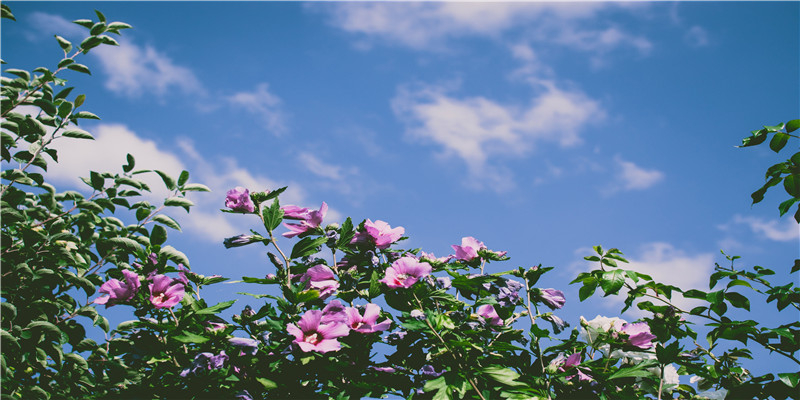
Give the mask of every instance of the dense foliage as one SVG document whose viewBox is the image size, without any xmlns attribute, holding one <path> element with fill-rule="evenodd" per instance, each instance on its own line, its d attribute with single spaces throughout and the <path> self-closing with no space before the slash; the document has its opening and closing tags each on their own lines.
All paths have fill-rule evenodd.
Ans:
<svg viewBox="0 0 800 400">
<path fill-rule="evenodd" d="M 413 398 L 510 398 L 514 399 L 577 398 L 798 398 L 798 370 L 754 376 L 742 364 L 755 344 L 800 366 L 799 290 L 793 282 L 777 285 L 769 280 L 774 271 L 764 267 L 740 268 L 733 255 L 710 276 L 709 291 L 687 290 L 657 282 L 649 276 L 626 269 L 623 252 L 598 246 L 586 259 L 598 267 L 575 278 L 581 301 L 601 296 L 626 296 L 624 310 L 636 306 L 649 315 L 638 322 L 600 316 L 574 322 L 572 330 L 557 314 L 567 300 L 562 291 L 539 284 L 552 267 L 537 265 L 507 267 L 506 272 L 485 274 L 487 264 L 509 261 L 505 251 L 494 251 L 473 237 L 463 237 L 451 256 L 437 257 L 420 249 L 404 249 L 405 228 L 379 220 L 323 225 L 327 204 L 315 209 L 279 203 L 284 188 L 253 192 L 242 186 L 229 190 L 223 212 L 245 214 L 257 229 L 225 240 L 225 248 L 266 245 L 272 273 L 241 279 L 251 284 L 258 307 L 247 306 L 227 321 L 219 315 L 235 301 L 209 305 L 200 296 L 201 287 L 229 279 L 192 273 L 185 255 L 167 243 L 167 229 L 180 230 L 180 225 L 163 212 L 174 206 L 190 211 L 189 191 L 209 191 L 204 185 L 190 182 L 187 170 L 175 178 L 161 171 L 138 170 L 130 154 L 120 173 L 90 172 L 85 192 L 61 191 L 46 181 L 48 163 L 59 161 L 53 140 L 93 140 L 91 133 L 77 127 L 82 119 L 99 119 L 81 108 L 85 95 L 73 96 L 63 72 L 90 73 L 78 59 L 100 45 L 118 45 L 111 36 L 131 27 L 123 22 L 110 22 L 98 11 L 95 20 L 77 20 L 90 34 L 77 46 L 56 35 L 64 55 L 54 69 L 4 69 L 2 80 L 2 298 L 2 397 L 7 398 L 358 398 L 391 395 Z M 781 182 L 791 198 L 780 205 L 781 216 L 800 200 L 800 152 L 767 170 L 767 183 L 752 196 L 760 202 L 767 189 Z M 759 145 L 771 135 L 770 148 L 778 153 L 795 135 L 800 119 L 754 131 L 742 146 Z M 750 311 L 751 300 L 775 304 L 782 326 L 765 326 L 754 319 L 736 320 L 728 310 Z M 151 190 L 139 175 L 157 174 L 171 194 L 158 205 L 143 198 Z M 111 328 L 102 311 L 109 307 L 129 307 L 137 318 Z M 671 303 L 674 295 L 697 299 L 701 305 L 686 311 Z M 703 322 L 708 329 L 707 346 L 700 344 L 694 325 Z M 104 331 L 106 340 L 100 343 L 88 338 L 90 329 Z M 278 247 L 277 234 L 293 240 L 291 250 Z M 690 384 L 678 382 L 681 375 L 692 376 Z M 800 260 L 793 261 L 792 275 L 800 270 Z M 3 18 L 15 19 L 3 4 Z"/>
</svg>

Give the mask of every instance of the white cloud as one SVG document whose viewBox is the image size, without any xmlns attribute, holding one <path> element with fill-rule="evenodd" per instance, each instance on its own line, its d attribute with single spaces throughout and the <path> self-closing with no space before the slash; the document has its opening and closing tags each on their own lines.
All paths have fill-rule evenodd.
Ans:
<svg viewBox="0 0 800 400">
<path fill-rule="evenodd" d="M 254 92 L 239 92 L 227 97 L 228 102 L 235 107 L 239 107 L 249 113 L 256 115 L 264 125 L 266 130 L 270 131 L 276 134 L 283 134 L 286 130 L 286 116 L 281 106 L 282 101 L 279 97 L 269 91 L 269 85 L 266 83 L 260 83 Z"/>
<path fill-rule="evenodd" d="M 470 35 L 475 36 L 497 37 L 516 28 L 522 27 L 527 38 L 545 43 L 557 43 L 585 51 L 604 51 L 621 46 L 630 46 L 646 54 L 653 46 L 647 39 L 627 33 L 613 26 L 602 29 L 589 28 L 585 21 L 598 16 L 601 11 L 613 7 L 637 8 L 601 2 L 577 3 L 544 2 L 540 3 L 518 2 L 502 3 L 486 2 L 451 2 L 407 3 L 403 2 L 373 3 L 352 2 L 326 5 L 333 25 L 343 30 L 361 36 L 359 47 L 368 48 L 375 39 L 398 44 L 417 49 L 436 50 L 447 50 L 446 41 L 451 38 Z"/>
<path fill-rule="evenodd" d="M 213 192 L 190 194 L 190 198 L 195 204 L 189 215 L 177 208 L 170 210 L 169 215 L 177 219 L 185 232 L 197 235 L 204 240 L 220 244 L 224 238 L 248 231 L 250 218 L 236 218 L 241 216 L 221 213 L 219 209 L 224 208 L 224 199 L 226 191 L 236 186 L 243 186 L 255 191 L 275 189 L 284 186 L 290 186 L 281 196 L 282 204 L 306 205 L 305 193 L 301 186 L 292 182 L 285 184 L 253 173 L 241 166 L 232 158 L 210 161 L 199 153 L 188 139 L 180 139 L 177 144 L 177 151 L 141 137 L 124 125 L 116 124 L 100 124 L 90 130 L 97 140 L 92 141 L 63 138 L 54 141 L 54 146 L 58 151 L 59 163 L 49 163 L 48 178 L 78 188 L 85 189 L 86 185 L 80 181 L 79 176 L 88 177 L 89 171 L 122 173 L 121 166 L 126 163 L 126 153 L 134 155 L 137 169 L 159 169 L 175 177 L 183 170 L 191 171 L 190 181 L 207 185 Z M 135 177 L 145 181 L 154 192 L 144 197 L 153 204 L 157 204 L 170 194 L 156 174 L 142 174 Z M 330 210 L 325 221 L 337 221 L 342 218 L 338 211 Z"/>
<path fill-rule="evenodd" d="M 82 38 L 89 35 L 89 30 L 71 22 L 60 16 L 41 12 L 32 12 L 27 19 L 28 24 L 33 26 L 34 30 L 26 32 L 25 35 L 28 40 L 35 41 L 46 38 L 51 38 L 54 42 L 53 35 L 58 35 L 70 39 Z M 74 43 L 74 48 L 79 43 Z"/>
<path fill-rule="evenodd" d="M 747 225 L 753 233 L 760 235 L 774 241 L 789 241 L 798 239 L 800 236 L 800 226 L 791 218 L 785 218 L 782 220 L 771 220 L 767 221 L 760 218 L 735 215 L 733 219 L 733 223 Z"/>
<path fill-rule="evenodd" d="M 108 78 L 105 85 L 111 91 L 128 96 L 137 97 L 147 93 L 152 93 L 162 96 L 173 90 L 177 90 L 189 94 L 203 94 L 204 90 L 195 75 L 189 68 L 177 65 L 166 55 L 149 45 L 139 46 L 129 39 L 122 38 L 118 40 L 121 46 L 100 46 L 88 54 L 94 54 L 100 61 L 102 67 Z"/>
<path fill-rule="evenodd" d="M 621 190 L 625 191 L 638 190 L 642 190 L 650 188 L 664 179 L 664 173 L 657 170 L 649 170 L 641 167 L 632 162 L 623 160 L 620 156 L 616 156 L 614 160 L 617 171 L 615 177 L 616 181 L 604 189 L 603 194 L 610 195 Z"/>
<path fill-rule="evenodd" d="M 392 102 L 394 112 L 409 125 L 406 134 L 412 138 L 437 144 L 443 149 L 442 156 L 456 156 L 466 163 L 471 185 L 477 187 L 489 186 L 501 191 L 514 184 L 509 172 L 494 162 L 493 157 L 524 156 L 540 141 L 555 142 L 562 146 L 570 146 L 581 142 L 579 131 L 591 119 L 602 117 L 603 113 L 598 103 L 579 92 L 561 90 L 550 81 L 539 81 L 541 90 L 531 100 L 528 106 L 505 105 L 480 96 L 461 98 L 449 96 L 447 88 L 430 86 L 413 89 L 401 87 Z"/>
<path fill-rule="evenodd" d="M 703 47 L 709 45 L 710 41 L 709 36 L 706 30 L 699 26 L 693 26 L 687 30 L 684 36 L 685 41 L 692 46 L 697 47 Z"/>
</svg>

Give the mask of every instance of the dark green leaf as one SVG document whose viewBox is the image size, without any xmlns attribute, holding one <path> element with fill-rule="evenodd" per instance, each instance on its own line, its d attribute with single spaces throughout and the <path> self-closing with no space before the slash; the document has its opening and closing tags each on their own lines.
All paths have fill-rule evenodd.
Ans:
<svg viewBox="0 0 800 400">
<path fill-rule="evenodd" d="M 753 135 L 749 137 L 743 139 L 742 145 L 737 147 L 745 147 L 754 146 L 760 144 L 766 140 L 767 136 L 767 131 L 763 129 L 758 131 L 753 131 Z"/>
<path fill-rule="evenodd" d="M 177 250 L 171 246 L 165 246 L 160 249 L 160 255 L 166 255 L 167 259 L 171 260 L 178 264 L 182 264 L 187 267 L 189 267 L 189 263 L 188 259 L 185 254 Z"/>
<path fill-rule="evenodd" d="M 488 376 L 492 379 L 500 383 L 510 386 L 524 386 L 525 384 L 517 381 L 516 379 L 520 377 L 520 374 L 508 368 L 503 367 L 499 366 L 490 366 L 482 369 L 481 373 Z"/>
<path fill-rule="evenodd" d="M 796 198 L 794 197 L 782 202 L 779 206 L 780 216 L 782 216 L 788 212 L 794 204 L 800 201 L 800 198 Z"/>
<path fill-rule="evenodd" d="M 72 129 L 62 133 L 62 136 L 67 137 L 82 139 L 87 139 L 94 140 L 94 138 L 89 132 L 79 129 Z"/>
<path fill-rule="evenodd" d="M 112 238 L 108 239 L 108 243 L 109 243 L 115 246 L 133 253 L 141 250 L 141 245 L 137 241 L 130 238 L 122 237 Z"/>
<path fill-rule="evenodd" d="M 81 111 L 74 114 L 73 113 L 73 118 L 77 119 L 79 118 L 100 120 L 100 118 L 96 115 L 90 112 L 86 111 Z M 76 99 L 75 102 L 77 108 L 78 104 L 78 99 L 82 97 L 79 97 L 84 95 L 79 95 Z"/>
<path fill-rule="evenodd" d="M 269 208 L 268 208 L 263 211 L 264 223 L 266 229 L 271 232 L 281 224 L 284 215 L 284 211 L 280 208 L 279 199 L 274 199 Z"/>
<path fill-rule="evenodd" d="M 154 170 L 161 178 L 165 185 L 167 189 L 171 190 L 175 190 L 176 188 L 176 182 L 171 176 L 164 172 L 159 170 Z M 194 204 L 189 204 L 190 206 Z M 167 205 L 166 203 L 165 201 L 165 205 Z"/>
<path fill-rule="evenodd" d="M 323 236 L 315 238 L 307 237 L 302 239 L 292 248 L 291 257 L 289 257 L 293 259 L 305 257 L 317 253 L 317 248 L 322 245 L 327 241 L 327 237 Z"/>
<path fill-rule="evenodd" d="M 797 387 L 800 380 L 800 373 L 778 373 L 778 376 L 781 381 L 788 386 L 793 388 Z M 799 120 L 794 120 L 797 121 Z"/>
<path fill-rule="evenodd" d="M 47 100 L 40 98 L 33 101 L 33 104 L 41 108 L 47 115 L 52 116 L 56 114 L 57 110 L 53 103 Z"/>
<path fill-rule="evenodd" d="M 786 144 L 788 142 L 789 136 L 788 134 L 781 132 L 777 132 L 773 137 L 770 142 L 769 146 L 774 152 L 778 153 Z"/>
<path fill-rule="evenodd" d="M 160 214 L 159 214 L 154 217 L 153 216 L 153 220 L 173 229 L 180 231 L 181 231 L 181 228 L 179 224 L 172 218 L 166 215 Z"/>
<path fill-rule="evenodd" d="M 28 71 L 17 69 L 5 69 L 3 72 L 11 74 L 18 76 L 26 81 L 30 81 L 30 75 Z"/>
<path fill-rule="evenodd" d="M 232 300 L 230 301 L 223 302 L 214 306 L 202 309 L 196 312 L 196 314 L 202 314 L 200 315 L 211 314 L 216 314 L 232 306 L 237 300 Z"/>
<path fill-rule="evenodd" d="M 790 133 L 800 128 L 800 119 L 793 119 L 795 120 L 788 121 L 785 125 L 785 129 L 787 133 Z"/>
<path fill-rule="evenodd" d="M 784 187 L 787 193 L 792 196 L 796 198 L 800 198 L 800 175 L 791 174 L 785 177 L 784 180 Z"/>
<path fill-rule="evenodd" d="M 72 44 L 66 39 L 60 36 L 56 35 L 55 36 L 56 40 L 58 41 L 59 45 L 65 53 L 69 53 L 72 49 Z"/>
<path fill-rule="evenodd" d="M 176 340 L 182 343 L 203 343 L 208 342 L 209 338 L 199 335 L 186 331 L 182 331 L 181 334 L 173 337 Z"/>
<path fill-rule="evenodd" d="M 579 290 L 579 297 L 580 301 L 583 301 L 590 297 L 595 293 L 597 286 L 597 281 L 593 279 L 585 281 L 583 285 Z"/>
<path fill-rule="evenodd" d="M 82 64 L 74 63 L 72 63 L 67 66 L 67 69 L 73 70 L 74 71 L 91 75 L 90 69 L 86 66 Z M 100 118 L 95 118 L 98 119 Z"/>
<path fill-rule="evenodd" d="M 182 186 L 188 181 L 189 177 L 189 172 L 185 170 L 183 170 L 180 174 L 177 183 L 178 186 Z"/>
<path fill-rule="evenodd" d="M 167 238 L 167 234 L 166 229 L 161 225 L 154 225 L 150 234 L 150 241 L 152 245 L 160 245 L 166 242 Z"/>
<path fill-rule="evenodd" d="M 605 296 L 618 293 L 617 292 L 621 289 L 624 284 L 625 280 L 625 275 L 624 271 L 620 270 L 613 270 L 611 271 L 605 271 L 602 275 L 600 285 L 604 292 L 605 292 Z"/>
<path fill-rule="evenodd" d="M 135 160 L 133 156 L 129 153 L 126 156 L 126 158 L 127 164 L 123 166 L 123 171 L 127 173 L 128 172 L 129 172 L 134 168 L 135 164 Z"/>
<path fill-rule="evenodd" d="M 739 308 L 745 309 L 749 311 L 750 309 L 750 303 L 748 298 L 739 293 L 735 292 L 725 292 L 725 297 L 729 302 L 733 306 Z"/>
<path fill-rule="evenodd" d="M 178 206 L 182 207 L 188 211 L 190 207 L 194 205 L 194 203 L 187 199 L 182 197 L 172 197 L 165 199 L 164 206 Z"/>
</svg>

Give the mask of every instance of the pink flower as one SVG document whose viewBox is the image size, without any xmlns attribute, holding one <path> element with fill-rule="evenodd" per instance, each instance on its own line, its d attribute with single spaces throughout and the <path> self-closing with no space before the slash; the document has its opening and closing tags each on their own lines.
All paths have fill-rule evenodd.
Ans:
<svg viewBox="0 0 800 400">
<path fill-rule="evenodd" d="M 421 262 L 412 257 L 402 257 L 394 262 L 386 271 L 385 277 L 381 281 L 391 288 L 409 288 L 421 278 L 430 274 L 433 271 L 431 265 L 425 262 Z"/>
<path fill-rule="evenodd" d="M 559 370 L 563 372 L 572 368 L 575 368 L 576 373 L 566 378 L 570 380 L 577 376 L 579 381 L 592 381 L 593 379 L 588 375 L 581 370 L 583 369 L 577 366 L 581 364 L 582 356 L 580 352 L 574 353 L 565 359 L 563 366 L 559 367 Z M 563 354 L 558 356 L 563 360 Z M 556 361 L 561 362 L 561 360 L 553 360 Z"/>
<path fill-rule="evenodd" d="M 234 211 L 246 213 L 251 213 L 255 211 L 255 206 L 251 199 L 250 200 L 249 190 L 243 187 L 238 186 L 233 189 L 229 190 L 226 195 L 225 206 Z"/>
<path fill-rule="evenodd" d="M 320 295 L 320 299 L 325 299 L 334 293 L 339 286 L 339 284 L 335 279 L 335 274 L 328 266 L 321 264 L 310 268 L 306 272 L 301 278 L 301 282 L 306 282 L 306 290 L 315 289 L 319 291 Z"/>
<path fill-rule="evenodd" d="M 656 338 L 656 336 L 651 334 L 649 326 L 646 322 L 639 322 L 637 323 L 627 324 L 623 325 L 621 332 L 628 335 L 628 343 L 633 346 L 643 349 L 647 349 L 653 347 L 652 340 Z"/>
<path fill-rule="evenodd" d="M 431 261 L 445 263 L 449 262 L 450 260 L 454 258 L 454 257 L 455 256 L 451 255 L 445 257 L 441 257 L 437 258 L 433 253 L 427 253 L 421 250 L 419 258 Z"/>
<path fill-rule="evenodd" d="M 335 322 L 321 323 L 322 315 L 322 311 L 316 310 L 308 310 L 300 319 L 297 325 L 293 324 L 288 324 L 287 329 L 288 333 L 295 336 L 294 342 L 305 352 L 316 351 L 323 353 L 331 351 L 337 351 L 342 347 L 336 338 L 345 336 L 349 334 L 349 329 L 346 324 Z"/>
<path fill-rule="evenodd" d="M 503 321 L 501 317 L 497 313 L 493 306 L 489 304 L 485 304 L 477 308 L 477 312 L 479 316 L 485 320 L 488 324 L 492 325 L 499 326 L 503 325 Z"/>
<path fill-rule="evenodd" d="M 310 210 L 309 208 L 301 207 L 293 205 L 281 206 L 281 208 L 284 212 L 284 218 L 287 219 L 305 220 L 308 217 Z"/>
<path fill-rule="evenodd" d="M 116 279 L 111 279 L 101 285 L 99 292 L 107 294 L 107 296 L 99 297 L 92 302 L 98 304 L 105 304 L 106 308 L 125 301 L 131 300 L 141 286 L 138 274 L 132 271 L 126 270 L 122 270 L 122 274 L 124 275 L 125 283 Z"/>
<path fill-rule="evenodd" d="M 456 251 L 455 258 L 464 261 L 470 261 L 478 257 L 478 250 L 485 249 L 487 248 L 484 244 L 473 237 L 463 237 L 462 240 L 461 246 L 456 245 L 452 245 L 452 248 Z"/>
<path fill-rule="evenodd" d="M 566 300 L 563 292 L 551 288 L 546 289 L 539 289 L 539 298 L 549 307 L 554 310 L 562 308 L 565 304 Z"/>
<path fill-rule="evenodd" d="M 183 298 L 185 293 L 185 289 L 183 284 L 175 281 L 165 275 L 157 275 L 152 278 L 152 282 L 149 286 L 150 292 L 151 293 L 150 300 L 155 308 L 171 308 L 180 302 Z"/>
<path fill-rule="evenodd" d="M 401 238 L 405 231 L 403 227 L 392 228 L 389 224 L 381 220 L 377 220 L 374 222 L 369 219 L 367 219 L 364 224 L 364 232 L 357 232 L 351 243 L 364 242 L 373 242 L 378 249 L 385 249 Z"/>
<path fill-rule="evenodd" d="M 311 211 L 301 212 L 297 210 L 303 210 L 298 207 L 295 211 L 291 212 L 302 220 L 297 224 L 290 224 L 284 223 L 283 225 L 291 231 L 282 234 L 284 237 L 291 238 L 315 229 L 320 226 L 328 209 L 327 203 L 323 202 L 319 211 Z"/>
<path fill-rule="evenodd" d="M 350 329 L 363 333 L 369 333 L 381 331 L 388 329 L 391 325 L 391 320 L 387 318 L 383 322 L 377 323 L 377 320 L 380 314 L 380 306 L 370 303 L 365 306 L 363 317 L 359 312 L 358 309 L 351 307 L 345 310 L 347 317 L 346 323 Z"/>
<path fill-rule="evenodd" d="M 346 309 L 339 300 L 333 300 L 323 308 L 322 312 L 322 316 L 321 323 L 337 322 L 342 323 L 346 323 L 348 317 L 347 316 Z"/>
</svg>

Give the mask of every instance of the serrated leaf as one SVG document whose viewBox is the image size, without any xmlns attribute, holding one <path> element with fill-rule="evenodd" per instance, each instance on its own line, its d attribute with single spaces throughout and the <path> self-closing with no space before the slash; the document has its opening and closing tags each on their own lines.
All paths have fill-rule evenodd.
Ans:
<svg viewBox="0 0 800 400">
<path fill-rule="evenodd" d="M 271 232 L 281 224 L 284 215 L 284 211 L 280 207 L 278 198 L 274 199 L 269 208 L 268 208 L 263 211 L 264 223 L 266 229 Z"/>
<path fill-rule="evenodd" d="M 617 293 L 621 289 L 624 284 L 625 280 L 625 275 L 624 271 L 620 270 L 614 270 L 610 271 L 607 271 L 603 273 L 600 281 L 600 285 L 604 292 L 606 296 Z"/>
</svg>

